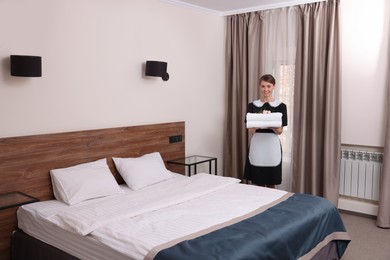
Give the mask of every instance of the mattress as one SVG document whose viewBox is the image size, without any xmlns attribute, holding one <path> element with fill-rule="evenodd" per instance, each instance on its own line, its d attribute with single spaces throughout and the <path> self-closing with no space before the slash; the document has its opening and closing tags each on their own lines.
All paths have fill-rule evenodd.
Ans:
<svg viewBox="0 0 390 260">
<path fill-rule="evenodd" d="M 18 227 L 28 234 L 46 243 L 56 247 L 78 258 L 85 259 L 142 259 L 151 251 L 160 245 L 212 228 L 255 211 L 260 208 L 264 210 L 286 197 L 288 193 L 284 191 L 242 184 L 236 179 L 200 173 L 190 177 L 178 176 L 138 191 L 132 191 L 122 184 L 124 194 L 86 201 L 73 206 L 69 206 L 56 200 L 46 201 L 25 205 L 18 209 Z"/>
<path fill-rule="evenodd" d="M 17 212 L 18 224 L 19 229 L 23 230 L 27 234 L 61 250 L 80 259 L 128 259 L 128 257 L 116 251 L 111 247 L 105 245 L 91 236 L 81 236 L 65 230 L 49 222 L 46 218 L 68 207 L 67 205 L 56 200 L 51 200 L 49 201 L 38 202 L 27 207 L 27 205 L 20 207 Z M 126 188 L 121 187 L 122 189 L 127 190 Z"/>
<path fill-rule="evenodd" d="M 342 256 L 350 240 L 336 207 L 324 198 L 303 194 L 292 194 L 284 191 L 243 184 L 238 179 L 201 173 L 190 177 L 177 176 L 134 192 L 124 186 L 120 187 L 125 191 L 122 195 L 113 195 L 105 198 L 93 199 L 71 206 L 55 200 L 35 203 L 22 206 L 18 211 L 18 225 L 25 233 L 78 258 L 85 259 L 161 259 L 165 260 L 180 259 L 246 259 L 252 257 L 259 259 L 311 259 L 326 246 L 335 243 L 336 255 Z"/>
</svg>

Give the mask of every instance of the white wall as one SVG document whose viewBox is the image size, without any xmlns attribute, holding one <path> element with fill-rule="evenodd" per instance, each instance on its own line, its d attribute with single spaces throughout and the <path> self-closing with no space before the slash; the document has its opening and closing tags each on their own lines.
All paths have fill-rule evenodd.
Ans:
<svg viewBox="0 0 390 260">
<path fill-rule="evenodd" d="M 377 147 L 383 147 L 384 143 L 386 116 L 386 107 L 387 83 L 389 60 L 389 34 L 390 4 L 388 0 L 363 1 L 349 0 L 342 0 L 340 12 L 342 29 L 342 140 L 342 144 Z"/>
<path fill-rule="evenodd" d="M 365 146 L 364 150 L 383 150 L 386 125 L 387 109 L 387 93 L 389 76 L 388 71 L 389 62 L 390 4 L 388 0 L 363 1 L 347 0 L 341 0 L 342 50 L 342 142 L 346 147 Z M 362 201 L 347 199 L 340 196 L 339 203 L 340 209 L 372 215 L 377 215 L 377 205 Z"/>
<path fill-rule="evenodd" d="M 184 120 L 186 124 L 186 153 L 217 156 L 222 167 L 222 155 L 225 85 L 224 67 L 225 37 L 224 18 L 179 7 L 156 0 L 116 0 L 112 1 L 92 0 L 60 0 L 54 1 L 46 0 L 26 1 L 2 0 L 0 4 L 0 130 L 0 137 L 16 136 L 47 133 Z M 346 144 L 381 147 L 384 141 L 386 89 L 386 68 L 388 60 L 389 0 L 366 1 L 341 0 L 342 48 L 342 143 Z M 11 54 L 41 55 L 43 59 L 43 78 L 19 78 L 9 76 L 9 58 Z M 143 78 L 143 68 L 145 61 L 150 59 L 167 61 L 171 80 L 164 82 L 158 78 Z"/>
<path fill-rule="evenodd" d="M 170 5 L 157 0 L 113 0 L 109 1 L 97 0 L 37 0 L 33 1 L 21 0 L 2 0 L 0 6 L 0 137 L 5 137 L 144 124 L 178 121 L 186 121 L 186 155 L 201 154 L 219 157 L 219 165 L 222 165 L 222 131 L 224 123 L 224 79 L 225 35 L 224 18 Z M 42 78 L 27 78 L 11 77 L 9 70 L 9 58 L 10 54 L 42 56 Z M 144 78 L 143 73 L 145 60 L 160 60 L 168 62 L 169 81 L 164 82 L 159 78 Z"/>
</svg>

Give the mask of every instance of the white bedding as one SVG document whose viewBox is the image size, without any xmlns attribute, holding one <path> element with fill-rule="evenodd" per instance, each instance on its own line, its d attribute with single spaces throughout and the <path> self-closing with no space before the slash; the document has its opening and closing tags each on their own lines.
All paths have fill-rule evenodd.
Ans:
<svg viewBox="0 0 390 260">
<path fill-rule="evenodd" d="M 103 248 L 108 248 L 107 253 L 117 252 L 118 256 L 124 256 L 133 259 L 143 259 L 150 250 L 166 242 L 192 234 L 251 212 L 280 198 L 288 192 L 241 184 L 237 179 L 205 174 L 198 174 L 190 177 L 179 177 L 170 179 L 141 190 L 134 191 L 121 187 L 126 191 L 124 195 L 113 196 L 105 198 L 92 200 L 72 206 L 56 201 L 48 201 L 25 205 L 18 210 L 19 227 L 34 236 L 33 232 L 25 220 L 40 222 L 57 230 L 62 230 L 66 234 L 81 240 L 87 240 L 94 244 L 103 244 Z M 82 255 L 84 259 L 96 259 L 96 256 Z M 100 254 L 101 259 L 108 259 L 108 255 Z M 73 254 L 72 248 L 62 249 Z"/>
</svg>

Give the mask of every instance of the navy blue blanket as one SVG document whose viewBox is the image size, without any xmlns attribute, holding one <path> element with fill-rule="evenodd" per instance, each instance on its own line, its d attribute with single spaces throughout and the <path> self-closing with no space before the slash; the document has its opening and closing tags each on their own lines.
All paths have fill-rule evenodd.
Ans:
<svg viewBox="0 0 390 260">
<path fill-rule="evenodd" d="M 169 248 L 162 250 L 155 256 L 154 260 L 171 260 L 178 259 L 195 260 L 218 259 L 229 260 L 248 259 L 297 259 L 307 254 L 319 243 L 330 238 L 336 241 L 339 257 L 342 256 L 349 242 L 342 220 L 336 207 L 326 199 L 316 196 L 301 194 L 295 194 L 286 200 L 272 207 L 261 213 L 232 225 L 228 226 L 190 240 L 183 241 Z"/>
</svg>

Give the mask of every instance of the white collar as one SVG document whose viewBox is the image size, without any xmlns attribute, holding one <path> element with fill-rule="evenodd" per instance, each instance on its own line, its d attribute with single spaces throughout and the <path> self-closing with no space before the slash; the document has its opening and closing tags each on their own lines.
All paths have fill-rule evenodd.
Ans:
<svg viewBox="0 0 390 260">
<path fill-rule="evenodd" d="M 279 100 L 275 100 L 271 102 L 263 102 L 260 100 L 255 100 L 257 101 L 253 101 L 253 104 L 257 107 L 262 107 L 265 103 L 269 103 L 272 107 L 276 107 L 281 104 L 281 101 Z"/>
</svg>

